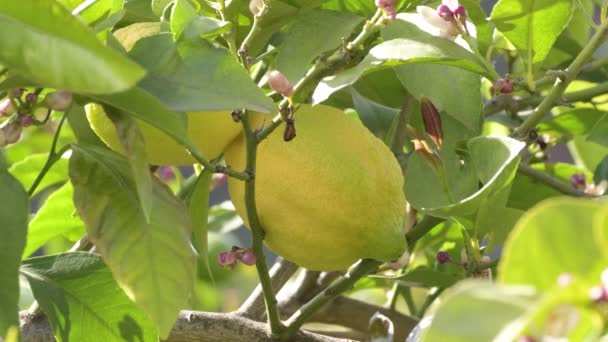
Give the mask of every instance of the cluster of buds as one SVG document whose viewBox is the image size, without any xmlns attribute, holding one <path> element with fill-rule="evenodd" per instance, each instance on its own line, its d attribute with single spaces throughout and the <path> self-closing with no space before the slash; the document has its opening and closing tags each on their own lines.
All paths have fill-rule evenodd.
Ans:
<svg viewBox="0 0 608 342">
<path fill-rule="evenodd" d="M 497 95 L 501 93 L 504 94 L 508 94 L 512 93 L 513 89 L 513 85 L 511 79 L 507 77 L 508 78 L 501 78 L 495 81 L 491 88 L 492 94 Z"/>
<path fill-rule="evenodd" d="M 376 6 L 384 12 L 385 16 L 391 20 L 394 20 L 396 17 L 396 10 L 395 5 L 396 1 L 394 0 L 375 0 L 375 2 Z"/>
<path fill-rule="evenodd" d="M 443 264 L 450 263 L 466 269 L 468 265 L 468 259 L 464 249 L 461 254 L 461 258 L 462 262 L 458 262 L 451 258 L 448 252 L 444 251 L 438 252 L 436 256 L 436 260 L 439 264 Z M 471 274 L 473 278 L 485 279 L 492 280 L 492 272 L 490 268 L 485 268 Z M 486 264 L 492 261 L 490 257 L 486 255 L 481 257 L 480 261 L 480 265 Z"/>
<path fill-rule="evenodd" d="M 468 16 L 465 7 L 459 4 L 458 0 L 443 0 L 441 5 L 436 9 L 425 6 L 418 6 L 417 11 L 428 23 L 439 30 L 439 36 L 453 40 L 460 34 L 464 32 L 468 34 L 468 30 L 466 22 Z"/>
<path fill-rule="evenodd" d="M 251 249 L 234 246 L 231 249 L 231 250 L 220 253 L 218 257 L 218 262 L 221 267 L 229 268 L 231 269 L 235 267 L 238 261 L 239 261 L 246 265 L 255 265 L 256 261 L 256 257 L 254 253 Z"/>
<path fill-rule="evenodd" d="M 41 125 L 45 123 L 49 116 L 52 110 L 59 111 L 63 111 L 67 110 L 72 101 L 72 93 L 65 91 L 58 91 L 47 94 L 43 100 L 39 102 L 39 95 L 35 92 L 28 92 L 27 94 L 23 88 L 14 88 L 7 91 L 7 97 L 0 102 L 0 118 L 5 117 L 7 118 L 0 127 L 0 148 L 18 141 L 20 137 L 23 128 L 33 125 Z"/>
<path fill-rule="evenodd" d="M 570 177 L 570 183 L 573 188 L 584 191 L 586 194 L 598 196 L 605 194 L 608 189 L 608 180 L 601 180 L 598 184 L 592 183 L 587 183 L 585 174 L 578 173 L 574 174 Z"/>
</svg>

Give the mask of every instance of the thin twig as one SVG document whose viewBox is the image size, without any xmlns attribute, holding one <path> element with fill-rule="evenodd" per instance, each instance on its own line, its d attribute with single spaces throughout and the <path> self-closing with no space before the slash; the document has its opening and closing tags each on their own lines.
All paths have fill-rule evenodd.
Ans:
<svg viewBox="0 0 608 342">
<path fill-rule="evenodd" d="M 263 292 L 266 306 L 266 313 L 269 323 L 271 332 L 273 336 L 278 336 L 283 329 L 279 314 L 277 307 L 277 301 L 273 291 L 263 248 L 263 229 L 259 220 L 257 212 L 255 196 L 255 183 L 256 161 L 257 147 L 256 138 L 250 124 L 249 112 L 245 111 L 241 116 L 246 146 L 246 171 L 251 177 L 245 183 L 245 203 L 248 221 L 252 235 L 252 248 L 256 256 L 256 266 L 258 275 Z"/>
<path fill-rule="evenodd" d="M 578 189 L 573 188 L 570 184 L 564 182 L 559 179 L 554 177 L 549 174 L 531 167 L 530 165 L 520 164 L 518 168 L 518 172 L 536 180 L 564 194 L 577 197 L 595 197 Z"/>
<path fill-rule="evenodd" d="M 532 130 L 537 124 L 541 122 L 546 113 L 552 109 L 564 93 L 568 86 L 577 76 L 584 65 L 590 59 L 597 48 L 603 43 L 608 27 L 608 23 L 603 23 L 597 30 L 588 43 L 578 55 L 566 70 L 567 76 L 563 77 L 557 79 L 553 87 L 549 93 L 538 106 L 534 111 L 519 127 L 514 130 L 512 136 L 522 139 L 526 139 L 530 130 Z"/>
</svg>

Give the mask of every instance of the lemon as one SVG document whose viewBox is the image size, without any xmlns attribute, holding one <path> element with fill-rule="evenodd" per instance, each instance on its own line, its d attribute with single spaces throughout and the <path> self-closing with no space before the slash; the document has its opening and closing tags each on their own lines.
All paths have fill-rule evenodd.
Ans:
<svg viewBox="0 0 608 342">
<path fill-rule="evenodd" d="M 206 159 L 213 159 L 219 156 L 227 145 L 239 134 L 241 126 L 233 121 L 230 112 L 192 112 L 187 114 L 188 122 L 188 136 Z M 160 130 L 144 122 L 137 120 L 145 141 L 147 158 L 149 163 L 157 165 L 183 165 L 192 164 L 196 162 L 189 154 L 184 147 L 176 142 Z M 86 115 L 93 130 L 109 147 L 118 152 L 124 153 L 124 149 L 120 142 L 114 125 L 104 112 L 103 107 L 98 104 L 91 103 L 85 106 Z M 160 22 L 146 22 L 144 23 L 137 23 L 118 30 L 114 34 L 117 40 L 129 51 L 139 39 L 160 33 Z"/>
<path fill-rule="evenodd" d="M 240 125 L 233 121 L 229 112 L 193 112 L 188 114 L 188 135 L 191 140 L 206 159 L 213 159 L 219 156 L 225 148 L 240 132 Z M 137 120 L 145 142 L 147 159 L 150 164 L 159 165 L 186 165 L 196 163 L 184 147 L 176 142 L 170 137 L 158 129 L 144 122 Z M 120 141 L 114 125 L 106 115 L 101 105 L 90 103 L 85 106 L 86 115 L 92 128 L 105 144 L 115 151 L 125 154 L 124 149 Z"/>
<path fill-rule="evenodd" d="M 370 258 L 382 261 L 396 260 L 404 251 L 406 247 L 404 227 L 405 211 L 405 198 L 402 190 L 404 180 L 398 163 L 388 148 L 359 123 L 347 117 L 341 110 L 321 105 L 316 106 L 302 105 L 296 114 L 297 137 L 292 141 L 284 143 L 282 134 L 274 132 L 258 146 L 256 178 L 256 204 L 260 222 L 265 232 L 265 243 L 274 252 L 308 269 L 328 271 L 345 269 L 357 260 L 363 258 Z M 237 170 L 244 169 L 246 156 L 244 139 L 242 135 L 225 150 L 226 163 Z M 229 192 L 239 215 L 248 223 L 244 200 L 244 182 L 229 178 Z M 254 114 L 255 125 L 260 125 L 263 115 Z"/>
</svg>

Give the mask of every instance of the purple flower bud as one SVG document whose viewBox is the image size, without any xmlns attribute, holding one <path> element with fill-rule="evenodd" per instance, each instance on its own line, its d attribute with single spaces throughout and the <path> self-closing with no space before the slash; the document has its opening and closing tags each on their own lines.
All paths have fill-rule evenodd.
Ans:
<svg viewBox="0 0 608 342">
<path fill-rule="evenodd" d="M 496 80 L 492 86 L 492 90 L 495 92 L 499 92 L 501 93 L 508 94 L 512 92 L 513 91 L 513 87 L 512 83 L 510 79 L 505 79 L 501 78 L 497 80 Z"/>
<path fill-rule="evenodd" d="M 380 9 L 384 9 L 388 7 L 394 7 L 396 1 L 394 0 L 375 0 L 375 2 L 376 6 Z"/>
<path fill-rule="evenodd" d="M 285 97 L 290 97 L 293 93 L 293 86 L 285 76 L 280 72 L 275 70 L 270 73 L 268 77 L 268 83 L 271 88 Z"/>
<path fill-rule="evenodd" d="M 0 114 L 5 116 L 9 116 L 15 113 L 17 111 L 16 110 L 9 99 L 6 99 L 0 102 Z"/>
<path fill-rule="evenodd" d="M 7 145 L 8 144 L 16 143 L 19 139 L 21 135 L 22 129 L 23 128 L 19 125 L 11 123 L 4 126 L 2 129 Z"/>
<path fill-rule="evenodd" d="M 218 258 L 218 262 L 221 267 L 233 268 L 236 264 L 237 260 L 237 255 L 235 252 L 231 251 L 226 251 L 228 252 L 223 252 L 219 254 Z"/>
<path fill-rule="evenodd" d="M 578 174 L 573 174 L 570 178 L 570 183 L 574 188 L 579 189 L 585 189 L 586 187 L 586 178 L 585 174 L 580 173 Z"/>
<path fill-rule="evenodd" d="M 26 102 L 30 103 L 32 104 L 37 102 L 38 96 L 36 93 L 28 93 L 25 98 Z"/>
<path fill-rule="evenodd" d="M 428 134 L 436 145 L 439 150 L 442 148 L 442 144 L 444 135 L 443 133 L 440 113 L 433 103 L 426 97 L 421 97 L 421 112 L 423 120 L 426 133 Z"/>
<path fill-rule="evenodd" d="M 68 91 L 58 91 L 47 94 L 44 100 L 45 104 L 49 108 L 56 111 L 64 111 L 68 109 L 72 101 L 72 93 Z"/>
<path fill-rule="evenodd" d="M 17 117 L 18 122 L 20 123 L 22 127 L 28 127 L 32 125 L 34 121 L 33 120 L 32 116 L 25 114 L 19 113 Z"/>
<path fill-rule="evenodd" d="M 252 266 L 250 265 L 255 265 L 257 259 L 255 255 L 252 251 L 247 249 L 248 250 L 244 250 L 238 257 L 241 262 L 247 265 Z"/>
<path fill-rule="evenodd" d="M 396 15 L 397 15 L 395 7 L 391 6 L 389 6 L 384 8 L 386 14 L 389 19 L 390 20 L 392 21 L 396 19 Z"/>
<path fill-rule="evenodd" d="M 8 90 L 8 94 L 9 96 L 14 98 L 19 97 L 21 97 L 24 91 L 22 88 L 13 88 Z"/>
<path fill-rule="evenodd" d="M 443 251 L 439 251 L 436 256 L 436 260 L 441 264 L 451 261 L 451 259 L 448 252 Z"/>
<path fill-rule="evenodd" d="M 464 6 L 463 5 L 459 5 L 453 12 L 453 15 L 462 18 L 466 18 L 467 16 L 467 12 Z"/>
<path fill-rule="evenodd" d="M 159 170 L 159 178 L 163 181 L 167 181 L 171 180 L 175 178 L 175 173 L 174 173 L 172 168 L 170 167 L 160 167 Z"/>
<path fill-rule="evenodd" d="M 441 4 L 437 9 L 437 13 L 440 17 L 446 21 L 452 21 L 454 18 L 454 12 L 452 12 L 448 6 L 444 4 Z"/>
</svg>

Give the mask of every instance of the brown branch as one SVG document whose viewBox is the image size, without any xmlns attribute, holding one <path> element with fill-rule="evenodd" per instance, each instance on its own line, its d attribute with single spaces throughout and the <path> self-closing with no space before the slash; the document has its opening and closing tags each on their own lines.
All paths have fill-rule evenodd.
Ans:
<svg viewBox="0 0 608 342">
<path fill-rule="evenodd" d="M 258 285 L 238 310 L 238 314 L 257 321 L 261 321 L 265 320 L 266 312 L 263 293 L 261 285 Z M 297 270 L 298 266 L 287 260 L 280 258 L 273 266 L 270 270 L 271 285 L 274 293 L 278 293 L 285 284 Z"/>
<path fill-rule="evenodd" d="M 200 341 L 213 342 L 224 342 L 228 341 L 235 342 L 262 342 L 271 341 L 271 336 L 267 324 L 251 320 L 233 313 L 212 313 L 188 311 L 182 311 L 166 342 L 196 342 Z M 22 342 L 56 342 L 49 321 L 41 314 L 32 314 L 27 311 L 20 312 L 22 338 Z M 298 342 L 346 342 L 347 340 L 302 331 L 294 335 L 293 341 Z"/>
</svg>

